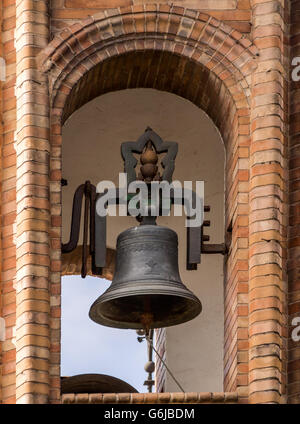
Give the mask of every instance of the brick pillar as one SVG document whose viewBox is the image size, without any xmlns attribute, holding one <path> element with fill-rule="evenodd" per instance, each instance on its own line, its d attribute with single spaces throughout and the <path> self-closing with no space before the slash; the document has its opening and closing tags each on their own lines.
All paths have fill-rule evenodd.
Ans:
<svg viewBox="0 0 300 424">
<path fill-rule="evenodd" d="M 47 77 L 37 69 L 35 56 L 48 44 L 48 0 L 17 0 L 16 18 L 17 22 L 16 43 L 17 71 L 16 91 L 17 103 L 17 142 L 16 146 L 17 158 L 17 223 L 16 243 L 17 247 L 16 308 L 16 403 L 49 403 L 49 360 L 50 354 L 49 343 L 49 315 L 50 305 L 49 282 L 49 244 L 48 239 L 49 217 L 49 114 Z"/>
<path fill-rule="evenodd" d="M 284 310 L 286 289 L 284 268 L 285 264 L 284 253 L 286 234 L 286 224 L 284 220 L 285 208 L 285 184 L 286 176 L 284 170 L 286 166 L 285 156 L 286 130 L 284 113 L 286 96 L 285 54 L 283 46 L 284 23 L 282 1 L 252 0 L 253 14 L 253 41 L 259 49 L 258 66 L 252 77 L 252 105 L 251 128 L 252 136 L 250 152 L 250 194 L 249 198 L 250 208 L 249 243 L 250 248 L 249 259 L 249 338 L 250 342 L 249 361 L 249 403 L 278 403 L 283 401 L 284 387 L 285 360 L 283 352 L 285 333 Z"/>
<path fill-rule="evenodd" d="M 288 260 L 289 294 L 289 324 L 290 328 L 289 339 L 288 384 L 288 403 L 300 403 L 300 342 L 296 340 L 292 340 L 292 332 L 299 324 L 298 318 L 300 315 L 300 82 L 293 78 L 290 87 L 290 131 L 289 154 L 289 173 L 290 177 L 289 182 L 289 227 Z M 291 0 L 290 33 L 290 63 L 293 63 L 293 58 L 300 58 L 300 0 Z M 295 67 L 294 70 L 299 78 L 299 72 Z"/>
<path fill-rule="evenodd" d="M 15 341 L 16 308 L 15 297 L 16 256 L 15 236 L 16 203 L 16 184 L 15 180 L 16 164 L 15 139 L 16 121 L 15 87 L 16 71 L 15 46 L 15 6 L 14 2 L 1 2 L 2 14 L 1 34 L 3 47 L 3 54 L 6 66 L 5 79 L 2 83 L 2 129 L 1 134 L 2 138 L 1 151 L 1 241 L 2 248 L 1 253 L 1 282 L 2 304 L 1 314 L 5 321 L 5 339 L 2 343 L 2 404 L 15 404 L 15 360 L 16 356 Z"/>
<path fill-rule="evenodd" d="M 3 113 L 2 96 L 2 92 L 1 69 L 0 72 L 0 139 L 1 147 L 3 144 L 3 124 L 2 126 L 3 118 Z M 2 341 L 0 336 L 0 405 L 2 402 L 2 368 L 3 364 L 2 359 Z M 2 7 L 0 7 L 0 61 L 1 61 L 3 57 L 2 34 Z M 0 280 L 0 320 L 2 319 L 2 285 Z M 1 254 L 0 263 L 0 274 L 1 276 L 2 268 L 2 256 Z M 0 251 L 2 254 L 2 240 L 0 237 Z M 1 154 L 0 161 L 0 169 L 2 169 L 2 156 Z M 1 322 L 0 321 L 0 326 L 1 326 Z M 1 67 L 1 62 L 0 65 Z"/>
</svg>

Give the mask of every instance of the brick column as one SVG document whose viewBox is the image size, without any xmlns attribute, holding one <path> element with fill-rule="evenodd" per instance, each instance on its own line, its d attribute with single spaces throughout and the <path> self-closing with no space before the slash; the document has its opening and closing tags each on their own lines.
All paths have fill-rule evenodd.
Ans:
<svg viewBox="0 0 300 424">
<path fill-rule="evenodd" d="M 289 324 L 290 328 L 289 339 L 288 384 L 288 403 L 300 403 L 300 342 L 296 340 L 292 340 L 292 332 L 299 324 L 298 318 L 300 315 L 300 82 L 294 79 L 290 85 L 290 129 L 289 152 L 289 224 L 288 259 L 289 295 Z M 290 6 L 291 10 L 290 21 L 291 25 L 290 30 L 290 63 L 296 58 L 300 58 L 300 0 L 292 0 Z M 296 72 L 299 77 L 299 71 L 295 68 Z"/>
<path fill-rule="evenodd" d="M 1 282 L 2 304 L 1 314 L 5 321 L 5 341 L 2 342 L 2 404 L 11 404 L 15 403 L 15 360 L 16 356 L 15 341 L 16 308 L 15 299 L 16 255 L 15 236 L 16 202 L 16 184 L 15 180 L 16 166 L 15 138 L 16 122 L 15 84 L 16 74 L 15 43 L 15 6 L 14 2 L 1 2 L 2 11 L 1 38 L 2 36 L 3 54 L 6 65 L 6 70 L 5 81 L 2 82 L 2 129 L 1 134 L 2 138 L 1 151 L 1 248 Z"/>
<path fill-rule="evenodd" d="M 252 78 L 252 99 L 251 128 L 252 136 L 250 152 L 250 185 L 249 268 L 249 336 L 250 343 L 249 360 L 249 403 L 278 403 L 283 401 L 285 381 L 285 360 L 283 350 L 285 339 L 284 309 L 286 288 L 285 283 L 285 254 L 286 224 L 284 215 L 286 215 L 285 172 L 286 129 L 284 112 L 286 105 L 286 86 L 284 40 L 284 22 L 282 1 L 252 0 L 253 14 L 253 41 L 259 49 L 258 66 Z"/>
<path fill-rule="evenodd" d="M 17 159 L 17 231 L 16 235 L 17 255 L 16 308 L 16 403 L 49 403 L 49 359 L 50 355 L 49 326 L 50 297 L 49 292 L 49 248 L 48 235 L 49 221 L 49 114 L 47 77 L 37 69 L 35 57 L 48 43 L 48 0 L 17 0 L 16 20 L 17 18 L 16 44 L 17 70 L 16 92 L 17 102 L 17 141 L 16 145 Z"/>
<path fill-rule="evenodd" d="M 3 120 L 3 116 L 2 93 L 2 88 L 1 73 L 1 69 L 0 71 L 0 139 L 1 147 L 3 144 L 3 126 L 2 124 Z M 0 337 L 0 405 L 2 402 L 2 368 L 3 364 L 2 359 L 2 341 Z M 0 61 L 3 57 L 2 34 L 2 7 L 0 7 Z M 0 280 L 0 319 L 2 319 L 2 285 Z M 0 274 L 1 276 L 2 268 L 2 240 L 0 237 L 0 249 L 1 255 L 0 262 L 1 266 L 0 270 Z M 1 156 L 0 163 L 0 169 L 2 169 L 2 158 Z M 1 62 L 0 65 L 1 67 Z"/>
</svg>

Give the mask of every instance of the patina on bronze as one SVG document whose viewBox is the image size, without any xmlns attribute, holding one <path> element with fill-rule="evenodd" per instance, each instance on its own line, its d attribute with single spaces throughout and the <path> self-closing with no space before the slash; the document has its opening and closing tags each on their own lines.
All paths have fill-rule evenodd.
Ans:
<svg viewBox="0 0 300 424">
<path fill-rule="evenodd" d="M 167 327 L 183 323 L 196 317 L 202 311 L 201 303 L 197 297 L 185 287 L 180 278 L 178 266 L 178 238 L 176 233 L 171 229 L 154 225 L 141 225 L 141 226 L 128 229 L 121 233 L 117 240 L 117 246 L 115 274 L 111 285 L 106 292 L 99 297 L 91 307 L 89 315 L 92 320 L 100 324 L 111 327 L 129 329 L 144 329 Z"/>
</svg>

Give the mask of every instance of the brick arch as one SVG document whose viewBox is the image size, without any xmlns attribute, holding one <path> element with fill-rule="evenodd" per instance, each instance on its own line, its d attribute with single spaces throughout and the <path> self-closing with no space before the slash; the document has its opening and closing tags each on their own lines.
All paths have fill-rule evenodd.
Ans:
<svg viewBox="0 0 300 424">
<path fill-rule="evenodd" d="M 106 10 L 81 21 L 63 30 L 39 55 L 39 60 L 42 69 L 50 74 L 49 85 L 53 105 L 59 105 L 65 102 L 71 90 L 88 71 L 98 64 L 124 53 L 152 50 L 168 52 L 178 55 L 203 66 L 210 71 L 223 82 L 235 100 L 243 98 L 248 99 L 250 77 L 251 73 L 256 66 L 255 59 L 258 54 L 258 50 L 246 36 L 220 21 L 206 14 L 196 11 L 175 6 L 159 5 L 154 5 L 135 6 Z"/>
<path fill-rule="evenodd" d="M 248 385 L 248 357 L 247 353 L 248 333 L 245 329 L 245 300 L 237 300 L 238 294 L 247 292 L 248 274 L 248 206 L 246 198 L 248 194 L 250 129 L 250 85 L 251 73 L 256 66 L 255 59 L 257 50 L 246 37 L 219 21 L 205 14 L 181 8 L 162 5 L 147 5 L 144 9 L 137 7 L 110 10 L 93 16 L 66 29 L 47 46 L 39 56 L 40 67 L 48 75 L 51 110 L 51 140 L 50 191 L 52 195 L 52 215 L 50 235 L 52 251 L 51 271 L 55 273 L 59 268 L 61 223 L 60 214 L 61 201 L 60 196 L 62 124 L 76 109 L 96 97 L 108 91 L 140 87 L 151 87 L 177 94 L 190 100 L 208 114 L 219 129 L 226 146 L 226 226 L 232 225 L 232 249 L 227 261 L 225 292 L 225 349 L 224 354 L 225 390 L 234 391 L 239 387 Z M 51 362 L 53 381 L 52 400 L 59 398 L 58 380 L 59 358 L 54 357 Z M 52 317 L 57 329 L 61 322 L 54 307 Z M 170 68 L 174 75 L 171 85 L 165 75 Z M 54 349 L 59 349 L 57 342 L 53 342 Z"/>
<path fill-rule="evenodd" d="M 228 116 L 232 110 L 241 109 L 241 113 L 247 113 L 248 107 L 248 101 L 240 87 L 236 87 L 235 96 L 238 100 L 238 104 L 219 78 L 206 67 L 182 55 L 168 51 L 151 49 L 142 49 L 124 53 L 107 58 L 96 65 L 83 75 L 70 90 L 68 95 L 59 90 L 54 99 L 55 109 L 60 109 L 61 116 L 56 117 L 57 122 L 64 122 L 76 110 L 94 98 L 108 92 L 124 89 L 137 88 L 153 88 L 158 90 L 171 92 L 189 100 L 207 113 L 220 130 L 225 141 L 227 141 L 229 128 L 224 128 L 229 124 Z M 222 110 L 215 107 L 218 101 L 223 103 Z"/>
</svg>

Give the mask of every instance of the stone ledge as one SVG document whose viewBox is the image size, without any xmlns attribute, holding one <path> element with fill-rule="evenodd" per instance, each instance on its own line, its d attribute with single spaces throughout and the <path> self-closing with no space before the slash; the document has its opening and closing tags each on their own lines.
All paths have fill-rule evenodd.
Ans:
<svg viewBox="0 0 300 424">
<path fill-rule="evenodd" d="M 234 404 L 238 403 L 238 394 L 234 392 L 203 392 L 197 393 L 191 392 L 193 393 L 120 393 L 90 394 L 86 393 L 74 394 L 66 394 L 62 395 L 61 402 L 63 404 L 111 404 L 145 404 L 168 403 L 175 404 L 188 403 L 197 404 L 201 403 L 205 404 L 216 403 L 221 403 Z"/>
</svg>

